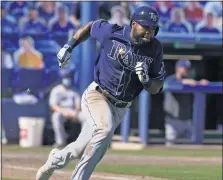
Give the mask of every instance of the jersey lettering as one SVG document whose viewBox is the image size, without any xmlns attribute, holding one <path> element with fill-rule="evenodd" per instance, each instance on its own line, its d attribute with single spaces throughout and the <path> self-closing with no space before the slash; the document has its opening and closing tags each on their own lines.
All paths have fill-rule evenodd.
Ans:
<svg viewBox="0 0 223 180">
<path fill-rule="evenodd" d="M 135 71 L 134 70 L 136 63 L 137 62 L 146 62 L 147 66 L 149 67 L 152 62 L 153 62 L 153 58 L 145 56 L 139 55 L 131 51 L 131 48 L 127 49 L 126 45 L 122 44 L 123 43 L 117 42 L 116 40 L 112 40 L 113 44 L 111 50 L 107 56 L 115 60 L 119 60 L 117 61 L 125 68 L 131 71 Z"/>
</svg>

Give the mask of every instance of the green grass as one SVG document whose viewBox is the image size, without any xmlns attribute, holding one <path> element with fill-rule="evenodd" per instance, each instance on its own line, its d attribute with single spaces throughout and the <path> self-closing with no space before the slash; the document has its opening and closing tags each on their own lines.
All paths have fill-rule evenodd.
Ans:
<svg viewBox="0 0 223 180">
<path fill-rule="evenodd" d="M 2 149 L 3 153 L 8 151 L 11 152 L 48 152 L 54 147 L 50 146 L 36 147 L 27 148 L 23 148 L 17 145 L 8 145 L 6 146 L 2 146 Z"/>
<path fill-rule="evenodd" d="M 102 172 L 113 173 L 129 175 L 150 176 L 156 177 L 167 178 L 173 180 L 222 180 L 222 169 L 220 165 L 219 166 L 215 165 L 209 166 L 210 165 L 194 166 L 184 166 L 162 165 L 119 165 L 115 165 L 99 164 L 96 169 L 96 172 Z M 69 164 L 67 168 L 74 168 L 74 166 Z"/>
<path fill-rule="evenodd" d="M 158 177 L 167 178 L 171 180 L 222 180 L 222 165 L 190 165 L 192 166 L 186 165 L 179 165 L 181 166 L 175 165 L 132 165 L 106 164 L 102 163 L 97 166 L 96 171 L 101 172 L 114 173 L 121 174 Z M 156 149 L 152 148 L 148 149 L 136 151 L 124 151 L 110 150 L 107 152 L 112 154 L 135 155 L 144 155 L 169 156 L 174 156 L 207 157 L 213 156 L 214 157 L 221 157 L 222 155 L 221 150 L 204 150 L 206 149 L 198 150 L 174 149 L 169 149 L 165 148 L 161 149 Z M 2 146 L 3 156 L 5 151 L 14 152 L 45 152 L 47 153 L 53 148 L 48 146 L 43 147 L 31 148 L 23 148 L 16 146 Z M 66 167 L 73 170 L 75 166 L 73 163 L 71 163 Z M 20 179 L 15 179 L 3 177 L 3 180 L 18 180 Z"/>
<path fill-rule="evenodd" d="M 202 157 L 221 157 L 222 155 L 222 151 L 220 150 L 209 150 L 205 149 L 201 150 L 197 150 L 181 149 L 168 149 L 162 148 L 164 149 L 148 149 L 137 151 L 129 151 L 123 150 L 125 151 L 117 150 L 111 150 L 108 152 L 115 154 L 121 154 L 125 155 L 129 154 L 138 155 L 146 155 L 163 156 L 181 156 Z"/>
<path fill-rule="evenodd" d="M 113 150 L 109 149 L 107 153 L 113 154 L 134 155 L 145 155 L 164 156 L 187 156 L 198 157 L 196 156 L 203 157 L 222 157 L 222 151 L 220 150 L 211 150 L 205 149 L 201 150 L 181 149 L 168 149 L 164 147 L 163 149 L 147 149 L 135 151 L 125 150 Z M 7 151 L 14 152 L 44 152 L 48 153 L 52 148 L 51 146 L 38 147 L 30 148 L 22 148 L 18 146 L 11 145 L 9 146 L 4 146 L 2 147 L 3 153 Z"/>
</svg>

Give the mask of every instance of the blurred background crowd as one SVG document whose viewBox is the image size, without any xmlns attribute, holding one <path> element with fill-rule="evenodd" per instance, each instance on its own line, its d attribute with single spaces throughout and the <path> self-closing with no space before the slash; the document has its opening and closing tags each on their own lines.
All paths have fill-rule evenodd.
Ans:
<svg viewBox="0 0 223 180">
<path fill-rule="evenodd" d="M 68 83 L 67 80 L 61 81 L 63 77 L 59 71 L 57 61 L 56 55 L 59 50 L 82 24 L 81 19 L 81 2 L 72 1 L 68 2 L 62 1 L 58 2 L 54 1 L 35 1 L 31 2 L 25 1 L 2 1 L 1 4 L 1 48 L 2 94 L 3 98 L 13 99 L 18 104 L 35 104 L 41 99 L 48 101 L 48 98 L 53 87 L 63 82 Z M 131 16 L 136 8 L 143 5 L 149 5 L 155 8 L 160 15 L 160 22 L 161 28 L 158 35 L 162 41 L 162 35 L 168 36 L 170 40 L 176 36 L 181 36 L 181 41 L 185 40 L 189 37 L 196 38 L 192 40 L 197 41 L 197 37 L 202 38 L 202 33 L 204 38 L 222 39 L 222 2 L 202 1 L 186 1 L 182 2 L 170 1 L 139 1 L 135 0 L 130 2 L 121 1 L 113 2 L 96 2 L 98 9 L 97 19 L 101 18 L 108 20 L 109 23 L 117 24 L 121 26 L 130 24 Z M 211 81 L 221 81 L 221 73 L 210 75 L 214 71 L 219 71 L 215 68 L 220 68 L 223 64 L 221 60 L 217 60 L 212 65 L 212 69 L 208 73 L 205 69 L 209 66 L 209 62 L 201 63 L 191 63 L 197 68 L 191 69 L 200 79 L 205 78 Z M 72 85 L 77 89 L 74 91 L 78 92 L 79 74 L 78 66 L 81 60 L 78 55 L 78 47 L 73 56 L 70 66 L 68 71 L 72 73 Z M 175 69 L 175 62 L 166 63 L 167 75 L 173 74 Z M 212 118 L 221 119 L 223 116 L 219 115 L 219 117 L 208 115 Z M 155 109 L 151 115 L 156 118 Z M 163 97 L 161 96 L 158 102 L 162 103 Z M 210 128 L 216 126 L 210 122 Z M 64 110 L 63 114 L 69 116 L 68 114 Z M 51 114 L 45 115 L 50 119 Z M 202 82 L 207 85 L 207 80 Z M 215 109 L 221 106 L 216 105 Z M 218 121 L 222 124 L 222 119 Z M 161 125 L 155 125 L 156 128 Z M 215 120 L 216 125 L 218 120 Z"/>
<path fill-rule="evenodd" d="M 6 55 L 4 56 L 3 65 L 7 68 L 18 67 L 49 68 L 55 65 L 54 56 L 50 60 L 47 55 L 51 52 L 51 48 L 57 49 L 67 42 L 68 36 L 73 34 L 81 25 L 80 14 L 80 2 L 37 2 L 15 1 L 11 2 L 3 1 L 1 4 L 2 48 Z M 130 2 L 97 2 L 99 8 L 98 13 L 98 18 L 106 19 L 110 23 L 116 23 L 121 26 L 130 24 L 131 15 L 135 8 L 142 5 L 149 5 L 154 7 L 160 15 L 160 23 L 161 27 L 159 34 L 168 33 L 179 34 L 183 33 L 183 36 L 199 33 L 210 33 L 210 35 L 214 35 L 221 36 L 222 32 L 222 6 L 221 2 L 208 2 L 204 1 L 200 2 L 168 2 L 156 1 L 143 2 L 134 1 Z M 47 51 L 41 40 L 50 39 L 56 41 L 57 45 L 53 42 Z M 32 55 L 35 60 L 29 61 L 29 57 L 24 58 L 24 53 L 32 50 Z"/>
</svg>

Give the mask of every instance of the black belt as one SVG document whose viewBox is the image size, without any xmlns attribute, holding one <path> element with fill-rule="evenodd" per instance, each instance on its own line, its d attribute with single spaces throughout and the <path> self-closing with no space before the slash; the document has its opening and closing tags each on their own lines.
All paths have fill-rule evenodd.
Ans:
<svg viewBox="0 0 223 180">
<path fill-rule="evenodd" d="M 99 86 L 96 87 L 96 91 L 97 91 L 106 97 L 110 103 L 114 105 L 115 107 L 122 108 L 127 108 L 131 107 L 132 103 L 130 102 L 125 102 L 117 99 L 110 94 L 105 90 L 104 90 Z"/>
</svg>

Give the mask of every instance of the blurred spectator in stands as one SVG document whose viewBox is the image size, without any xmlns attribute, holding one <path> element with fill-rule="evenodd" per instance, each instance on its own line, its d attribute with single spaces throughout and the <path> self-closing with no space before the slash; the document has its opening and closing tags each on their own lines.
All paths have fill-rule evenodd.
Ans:
<svg viewBox="0 0 223 180">
<path fill-rule="evenodd" d="M 128 25 L 130 24 L 130 20 L 128 18 L 127 20 L 126 14 L 124 8 L 122 8 L 122 7 L 118 5 L 119 6 L 113 6 L 111 10 L 111 15 L 112 15 L 111 19 L 108 20 L 109 23 L 114 24 L 118 24 L 120 26 Z"/>
<path fill-rule="evenodd" d="M 218 28 L 221 33 L 222 31 L 222 14 L 223 16 L 222 11 L 222 2 L 220 1 L 209 1 L 211 2 L 207 2 L 204 6 L 204 10 L 205 14 L 209 13 L 209 12 L 214 14 L 215 16 L 215 20 L 214 24 L 215 23 L 217 28 Z"/>
<path fill-rule="evenodd" d="M 184 7 L 186 2 L 184 1 L 172 1 L 172 5 L 173 3 L 174 7 L 178 7 L 183 8 Z"/>
<path fill-rule="evenodd" d="M 74 27 L 80 27 L 80 2 L 72 2 L 71 9 L 71 14 L 70 18 L 71 22 L 76 26 Z"/>
<path fill-rule="evenodd" d="M 196 26 L 195 30 L 197 31 L 195 32 L 202 33 L 213 33 L 220 34 L 220 30 L 217 28 L 217 24 L 215 22 L 215 17 L 217 17 L 213 14 L 215 13 L 209 12 L 206 14 L 205 15 L 204 20 Z"/>
<path fill-rule="evenodd" d="M 131 14 L 134 13 L 135 9 L 136 9 L 141 6 L 147 6 L 148 5 L 147 2 L 143 1 L 145 2 L 138 0 L 134 0 L 129 2 L 129 7 L 131 11 Z"/>
<path fill-rule="evenodd" d="M 63 44 L 65 44 L 68 38 L 69 34 L 73 34 L 75 29 L 76 29 L 74 25 L 71 22 L 69 18 L 68 10 L 66 6 L 65 5 L 63 6 L 59 6 L 56 11 L 55 16 L 55 17 L 50 20 L 49 23 L 49 29 L 51 33 L 54 37 L 55 41 L 61 46 L 63 46 Z"/>
<path fill-rule="evenodd" d="M 190 22 L 194 25 L 198 22 L 202 20 L 203 18 L 203 13 L 204 15 L 203 8 L 199 2 L 197 1 L 189 1 L 191 2 L 186 2 L 184 9 L 185 17 Z"/>
<path fill-rule="evenodd" d="M 107 2 L 98 2 L 99 12 L 99 18 L 101 19 L 105 19 L 107 20 L 111 18 L 111 10 L 113 6 L 120 5 L 120 2 L 116 1 L 112 2 L 105 1 Z"/>
<path fill-rule="evenodd" d="M 19 19 L 23 16 L 27 15 L 28 13 L 29 6 L 28 2 L 24 1 L 15 1 L 11 3 L 9 7 L 9 13 L 16 19 L 17 23 Z"/>
<path fill-rule="evenodd" d="M 37 3 L 38 5 L 39 1 L 28 1 L 30 7 L 36 7 L 37 9 Z"/>
<path fill-rule="evenodd" d="M 120 4 L 124 9 L 126 14 L 126 16 L 129 20 L 131 17 L 131 11 L 129 6 L 129 2 L 125 1 L 121 1 Z"/>
<path fill-rule="evenodd" d="M 41 2 L 38 4 L 38 8 L 40 17 L 46 20 L 46 23 L 48 23 L 50 19 L 54 16 L 55 10 L 58 4 L 57 2 L 51 1 L 43 1 L 45 2 Z"/>
<path fill-rule="evenodd" d="M 171 20 L 166 22 L 166 24 L 164 28 L 165 31 L 175 33 L 192 33 L 192 27 L 190 23 L 185 20 L 185 16 L 184 12 L 182 8 L 174 8 L 171 12 Z"/>
<path fill-rule="evenodd" d="M 69 17 L 68 10 L 66 6 L 59 6 L 56 10 L 55 17 L 50 20 L 49 23 L 49 30 L 52 32 L 57 32 L 68 33 L 69 30 L 73 30 L 75 28 L 73 24 L 70 22 Z"/>
<path fill-rule="evenodd" d="M 182 137 L 191 137 L 192 129 L 192 110 L 193 98 L 192 94 L 187 93 L 187 94 L 178 93 L 172 92 L 165 92 L 164 95 L 164 100 L 165 122 L 165 129 L 166 145 L 168 146 L 172 145 L 176 143 L 177 138 Z M 186 85 L 195 86 L 200 84 L 201 85 L 207 85 L 209 81 L 202 79 L 201 81 L 197 81 L 191 78 L 189 74 L 189 71 L 191 67 L 191 61 L 182 59 L 178 61 L 177 62 L 175 66 L 175 74 L 172 75 L 166 78 L 165 82 L 165 86 L 173 86 L 185 84 Z"/>
<path fill-rule="evenodd" d="M 173 6 L 171 2 L 167 1 L 159 1 L 155 3 L 154 6 L 154 7 L 157 11 L 160 16 L 160 24 L 161 26 L 165 24 L 167 20 L 168 21 L 169 20 L 171 16 L 171 12 L 174 6 Z"/>
<path fill-rule="evenodd" d="M 20 32 L 25 33 L 35 33 L 35 34 L 47 32 L 47 28 L 45 24 L 45 21 L 39 17 L 39 13 L 37 9 L 38 8 L 32 7 L 29 8 L 29 12 L 28 16 L 24 16 L 26 17 L 20 19 Z"/>
<path fill-rule="evenodd" d="M 9 53 L 5 51 L 4 44 L 1 43 L 0 45 L 1 47 L 1 68 L 11 69 L 15 66 L 14 65 L 11 54 L 9 54 Z"/>
<path fill-rule="evenodd" d="M 30 37 L 22 37 L 19 41 L 20 48 L 14 53 L 14 55 L 15 65 L 19 68 L 29 68 L 40 69 L 44 67 L 43 58 L 42 54 L 34 48 L 34 42 L 32 38 Z"/>
<path fill-rule="evenodd" d="M 6 8 L 3 6 L 1 6 L 1 29 L 2 33 L 18 33 L 18 26 L 16 22 L 15 18 L 8 14 Z"/>
<path fill-rule="evenodd" d="M 220 18 L 222 18 L 222 2 L 220 1 L 210 1 L 206 3 L 204 7 L 205 14 L 206 13 L 211 12 L 215 12 L 217 17 Z"/>
<path fill-rule="evenodd" d="M 8 10 L 11 3 L 12 2 L 6 1 L 1 1 L 1 8 L 2 6 L 7 10 Z"/>
<path fill-rule="evenodd" d="M 53 128 L 55 135 L 55 143 L 54 145 L 58 147 L 63 146 L 66 144 L 67 137 L 67 133 L 65 132 L 64 123 L 69 120 L 82 122 L 84 121 L 84 117 L 82 113 L 81 112 L 81 100 L 80 96 L 72 87 L 72 83 L 73 75 L 72 70 L 68 69 L 70 68 L 66 68 L 60 71 L 62 79 L 62 83 L 58 85 L 53 88 L 50 94 L 49 103 L 50 107 L 52 111 L 52 116 L 51 120 Z"/>
</svg>

